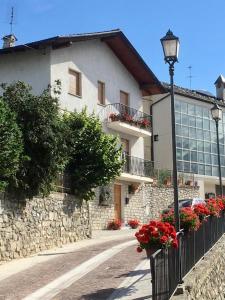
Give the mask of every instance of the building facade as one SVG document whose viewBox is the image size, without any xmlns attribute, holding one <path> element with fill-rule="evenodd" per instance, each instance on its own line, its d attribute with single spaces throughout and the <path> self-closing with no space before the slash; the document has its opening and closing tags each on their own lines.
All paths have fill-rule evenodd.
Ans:
<svg viewBox="0 0 225 300">
<path fill-rule="evenodd" d="M 145 140 L 150 142 L 152 122 L 150 113 L 143 113 L 143 99 L 149 99 L 155 94 L 160 94 L 164 92 L 164 88 L 125 36 L 120 30 L 106 32 L 56 37 L 23 45 L 6 47 L 0 50 L 0 82 L 8 83 L 19 80 L 23 81 L 31 85 L 35 93 L 41 93 L 50 83 L 53 87 L 56 80 L 60 80 L 61 84 L 60 106 L 62 110 L 71 111 L 80 111 L 86 107 L 89 114 L 93 112 L 101 119 L 105 133 L 119 136 L 123 149 L 125 164 L 121 175 L 109 187 L 100 187 L 96 193 L 96 199 L 91 205 L 93 220 L 93 229 L 99 229 L 105 227 L 108 221 L 113 218 L 121 219 L 125 222 L 132 217 L 142 219 L 145 210 L 144 197 L 144 185 L 152 182 L 152 174 L 153 164 L 146 158 Z"/>
<path fill-rule="evenodd" d="M 224 90 L 224 84 L 223 77 L 220 76 L 216 82 L 217 93 L 217 97 L 202 91 L 194 91 L 175 86 L 175 110 L 176 132 L 176 144 L 177 164 L 178 172 L 189 174 L 194 174 L 195 182 L 200 188 L 200 195 L 202 198 L 209 197 L 218 193 L 218 166 L 217 143 L 216 129 L 215 122 L 212 118 L 211 113 L 211 108 L 216 101 L 223 110 L 223 118 L 219 123 L 219 140 L 223 181 L 225 178 L 225 110 L 224 99 L 221 99 L 221 85 Z M 152 150 L 156 168 L 165 169 L 172 169 L 172 146 L 171 142 L 172 130 L 171 132 L 170 93 L 156 97 L 151 107 L 153 118 L 153 127 Z M 169 85 L 164 85 L 169 90 Z"/>
</svg>

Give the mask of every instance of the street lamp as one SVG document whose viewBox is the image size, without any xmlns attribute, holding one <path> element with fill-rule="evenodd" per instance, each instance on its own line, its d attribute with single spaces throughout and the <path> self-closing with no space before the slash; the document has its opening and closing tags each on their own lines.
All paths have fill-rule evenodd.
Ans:
<svg viewBox="0 0 225 300">
<path fill-rule="evenodd" d="M 169 30 L 165 37 L 161 38 L 161 42 L 163 49 L 165 62 L 169 64 L 170 83 L 171 101 L 171 105 L 172 139 L 172 143 L 173 165 L 173 177 L 174 199 L 174 207 L 175 223 L 176 231 L 179 232 L 180 230 L 179 201 L 178 196 L 177 173 L 177 168 L 176 145 L 175 121 L 174 88 L 174 83 L 173 79 L 174 73 L 174 66 L 175 62 L 178 62 L 179 44 L 179 38 L 173 35 L 173 33 Z M 178 272 L 179 283 L 183 283 L 182 277 L 181 254 L 181 239 L 180 238 L 177 254 L 178 262 L 178 266 L 179 274 Z"/>
<path fill-rule="evenodd" d="M 176 148 L 176 144 L 175 123 L 175 119 L 174 96 L 174 84 L 173 80 L 174 72 L 174 64 L 178 61 L 179 45 L 179 38 L 173 35 L 173 33 L 169 30 L 166 35 L 166 36 L 160 39 L 163 49 L 165 62 L 169 64 L 170 83 L 171 99 L 171 104 L 172 138 L 172 142 L 173 164 L 173 176 L 174 198 L 174 204 L 175 222 L 176 230 L 178 233 L 180 229 L 179 206 L 178 194 L 177 175 L 177 167 Z"/>
<path fill-rule="evenodd" d="M 220 191 L 220 195 L 223 196 L 223 191 L 222 180 L 221 169 L 220 152 L 219 139 L 218 124 L 219 122 L 222 118 L 222 110 L 218 105 L 217 103 L 214 103 L 214 105 L 211 109 L 211 113 L 212 117 L 215 121 L 216 125 L 217 141 L 217 151 L 218 157 L 219 175 Z"/>
</svg>

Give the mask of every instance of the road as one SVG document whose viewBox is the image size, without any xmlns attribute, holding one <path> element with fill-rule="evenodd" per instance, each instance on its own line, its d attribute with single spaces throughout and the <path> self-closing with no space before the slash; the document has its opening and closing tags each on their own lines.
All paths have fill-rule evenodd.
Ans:
<svg viewBox="0 0 225 300">
<path fill-rule="evenodd" d="M 144 299 L 151 299 L 151 284 L 149 270 L 149 262 L 145 257 L 145 253 L 136 253 L 136 242 L 134 236 L 135 231 L 129 230 L 118 232 L 98 232 L 92 240 L 82 241 L 59 248 L 43 252 L 32 257 L 13 261 L 0 266 L 0 300 L 59 300 L 76 299 L 83 300 Z"/>
</svg>

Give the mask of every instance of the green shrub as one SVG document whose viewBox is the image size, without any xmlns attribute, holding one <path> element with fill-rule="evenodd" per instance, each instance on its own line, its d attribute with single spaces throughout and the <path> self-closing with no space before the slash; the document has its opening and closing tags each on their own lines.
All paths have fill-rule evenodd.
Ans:
<svg viewBox="0 0 225 300">
<path fill-rule="evenodd" d="M 16 172 L 18 171 L 20 164 L 23 149 L 22 136 L 21 132 L 15 121 L 15 113 L 11 112 L 8 106 L 0 98 L 0 191 L 4 190 L 12 178 L 15 178 Z"/>
<path fill-rule="evenodd" d="M 107 184 L 113 179 L 120 174 L 123 162 L 121 160 L 121 149 L 118 145 L 118 141 L 116 137 L 103 132 L 101 122 L 93 114 L 88 116 L 85 109 L 80 113 L 72 113 L 64 115 L 64 121 L 68 160 L 66 171 L 72 174 L 72 187 L 73 193 L 82 199 L 89 200 L 94 196 L 94 188 Z"/>
<path fill-rule="evenodd" d="M 63 136 L 62 125 L 59 116 L 58 99 L 51 97 L 49 88 L 39 95 L 33 95 L 31 87 L 22 82 L 19 81 L 9 85 L 2 85 L 3 91 L 3 100 L 15 114 L 17 123 L 22 133 L 24 147 L 23 156 L 27 158 L 22 161 L 16 174 L 15 180 L 11 183 L 10 187 L 12 191 L 19 192 L 26 197 L 31 197 L 38 194 L 46 195 L 50 192 L 52 187 L 51 185 L 58 171 L 61 170 L 64 162 L 62 136 Z"/>
</svg>

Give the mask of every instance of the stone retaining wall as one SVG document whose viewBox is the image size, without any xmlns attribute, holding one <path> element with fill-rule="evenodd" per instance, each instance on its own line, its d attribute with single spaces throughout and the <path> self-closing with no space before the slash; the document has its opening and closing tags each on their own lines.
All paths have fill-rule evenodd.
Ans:
<svg viewBox="0 0 225 300">
<path fill-rule="evenodd" d="M 85 202 L 82 204 L 76 200 L 73 196 L 60 193 L 54 193 L 46 198 L 34 198 L 31 200 L 27 200 L 26 204 L 21 204 L 15 200 L 11 200 L 3 199 L 3 194 L 1 198 L 0 225 L 0 261 L 5 261 L 15 258 L 24 257 L 40 251 L 64 244 L 91 237 L 91 229 L 89 211 L 89 205 Z"/>
<path fill-rule="evenodd" d="M 162 211 L 163 210 L 169 207 L 167 206 L 171 204 L 174 202 L 173 187 L 169 187 L 165 186 L 160 187 L 148 185 L 146 185 L 145 190 L 145 197 L 147 205 L 147 215 L 148 219 L 152 219 L 157 218 Z M 199 197 L 199 188 L 197 187 L 185 186 L 187 187 L 179 187 L 179 199 L 188 199 L 196 197 Z"/>
<path fill-rule="evenodd" d="M 141 184 L 138 188 L 133 194 L 129 194 L 128 189 L 129 184 L 124 182 L 122 184 L 122 196 L 121 200 L 122 214 L 122 218 L 125 224 L 129 219 L 137 219 L 142 222 L 146 222 L 150 219 L 158 218 L 163 209 L 167 208 L 169 204 L 173 203 L 173 188 L 164 186 L 161 187 L 153 186 L 150 184 Z M 90 202 L 90 207 L 92 222 L 92 226 L 93 230 L 105 229 L 109 220 L 111 220 L 115 217 L 114 206 L 114 195 L 113 184 L 108 186 L 108 191 L 109 197 L 108 197 L 106 205 L 101 205 L 99 200 L 100 192 L 99 188 L 96 191 L 96 196 L 94 200 Z M 199 197 L 199 189 L 191 187 L 179 187 L 179 199 Z M 129 198 L 129 203 L 126 205 L 125 198 Z"/>
<path fill-rule="evenodd" d="M 212 250 L 205 255 L 204 259 L 200 261 L 197 265 L 193 271 L 192 271 L 185 277 L 183 286 L 184 290 L 184 294 L 182 295 L 173 296 L 171 300 L 193 300 L 191 299 L 200 300 L 223 300 L 225 297 L 225 241 L 225 234 L 215 245 Z"/>
</svg>

